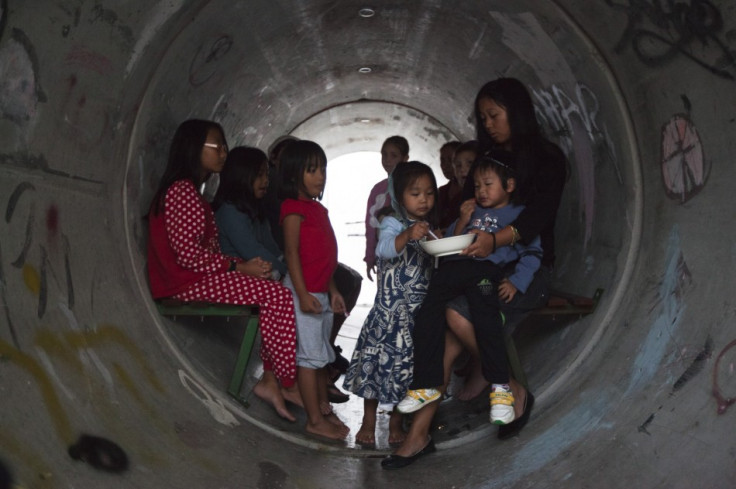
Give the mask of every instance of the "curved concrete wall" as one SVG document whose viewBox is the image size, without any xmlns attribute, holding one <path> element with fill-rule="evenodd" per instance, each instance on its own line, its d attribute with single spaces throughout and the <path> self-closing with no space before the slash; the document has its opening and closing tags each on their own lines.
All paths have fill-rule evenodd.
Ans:
<svg viewBox="0 0 736 489">
<path fill-rule="evenodd" d="M 517 1 L 440 2 L 232 1 L 37 2 L 0 1 L 0 190 L 5 218 L 0 224 L 0 365 L 1 385 L 0 456 L 19 487 L 325 487 L 351 483 L 364 487 L 419 485 L 436 487 L 729 487 L 736 479 L 734 421 L 729 396 L 736 395 L 733 279 L 736 259 L 732 182 L 736 101 L 736 2 L 691 0 L 660 7 L 659 2 Z M 532 91 L 544 129 L 569 154 L 570 176 L 559 217 L 556 287 L 582 295 L 606 290 L 595 313 L 575 323 L 534 332 L 522 352 L 538 402 L 532 421 L 519 439 L 500 444 L 485 425 L 444 440 L 434 458 L 397 474 L 380 471 L 375 452 L 317 442 L 279 424 L 270 413 L 237 405 L 222 394 L 238 333 L 159 318 L 148 294 L 145 275 L 145 213 L 176 125 L 187 117 L 213 118 L 224 124 L 230 145 L 247 144 L 266 148 L 276 137 L 289 132 L 319 141 L 332 157 L 354 151 L 377 150 L 388 134 L 404 133 L 420 158 L 431 162 L 444 140 L 473 137 L 471 115 L 474 93 L 485 81 L 503 75 L 521 78 Z M 112 476 L 70 459 L 65 450 L 81 432 L 104 436 L 123 446 L 131 461 L 130 471 Z"/>
</svg>

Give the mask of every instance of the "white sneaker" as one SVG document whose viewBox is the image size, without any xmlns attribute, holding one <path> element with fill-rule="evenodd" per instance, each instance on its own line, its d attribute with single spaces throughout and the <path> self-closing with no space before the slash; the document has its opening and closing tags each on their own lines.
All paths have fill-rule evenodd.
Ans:
<svg viewBox="0 0 736 489">
<path fill-rule="evenodd" d="M 396 407 L 398 412 L 406 414 L 414 412 L 422 408 L 423 406 L 439 399 L 441 395 L 439 390 L 432 388 L 426 388 L 428 389 L 409 390 L 406 396 Z"/>
<path fill-rule="evenodd" d="M 494 385 L 490 394 L 490 423 L 498 425 L 504 425 L 510 423 L 515 419 L 514 402 L 514 398 L 511 392 L 500 385 Z"/>
</svg>

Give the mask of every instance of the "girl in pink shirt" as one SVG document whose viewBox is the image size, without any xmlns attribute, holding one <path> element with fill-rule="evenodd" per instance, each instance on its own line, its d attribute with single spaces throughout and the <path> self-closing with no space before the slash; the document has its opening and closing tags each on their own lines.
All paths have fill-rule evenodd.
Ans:
<svg viewBox="0 0 736 489">
<path fill-rule="evenodd" d="M 377 265 L 375 252 L 378 240 L 378 228 L 379 222 L 376 215 L 381 209 L 391 206 L 391 199 L 388 192 L 388 179 L 384 179 L 376 184 L 372 189 L 368 198 L 365 224 L 366 248 L 364 260 L 366 264 L 367 278 L 373 282 L 372 273 L 377 273 Z M 409 143 L 403 136 L 391 136 L 384 141 L 381 150 L 381 161 L 384 169 L 389 176 L 398 164 L 409 160 Z"/>
</svg>

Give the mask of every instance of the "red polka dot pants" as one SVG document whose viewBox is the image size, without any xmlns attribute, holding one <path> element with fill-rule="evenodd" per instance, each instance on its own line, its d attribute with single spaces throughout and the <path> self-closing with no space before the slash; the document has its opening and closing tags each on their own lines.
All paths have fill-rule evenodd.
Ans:
<svg viewBox="0 0 736 489">
<path fill-rule="evenodd" d="M 296 376 L 296 334 L 293 297 L 291 291 L 278 282 L 252 277 L 239 272 L 224 272 L 212 275 L 198 282 L 187 290 L 175 296 L 176 299 L 187 301 L 202 301 L 220 303 L 259 306 L 259 327 L 262 338 L 260 356 L 263 362 L 264 370 L 272 370 L 283 386 L 287 388 L 294 385 Z"/>
</svg>

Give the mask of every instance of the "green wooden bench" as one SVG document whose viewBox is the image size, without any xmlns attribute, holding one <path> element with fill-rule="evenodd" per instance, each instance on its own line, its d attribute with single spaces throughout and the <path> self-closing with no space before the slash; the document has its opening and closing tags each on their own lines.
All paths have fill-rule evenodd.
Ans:
<svg viewBox="0 0 736 489">
<path fill-rule="evenodd" d="M 247 323 L 234 369 L 227 391 L 229 395 L 245 406 L 250 406 L 246 399 L 240 393 L 247 366 L 250 359 L 258 330 L 259 318 L 257 305 L 237 305 L 200 302 L 186 302 L 174 299 L 163 299 L 155 302 L 161 315 L 175 319 L 179 316 L 199 316 L 202 321 L 206 317 L 224 317 L 229 321 L 231 317 L 242 318 L 247 318 Z"/>
</svg>

